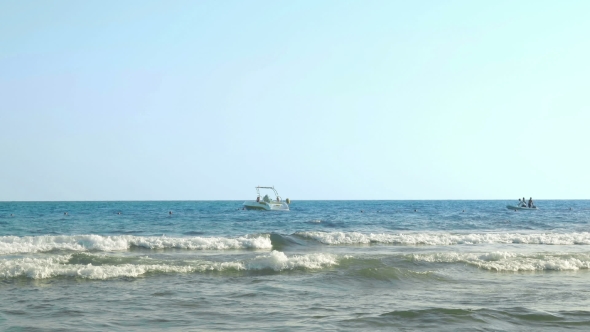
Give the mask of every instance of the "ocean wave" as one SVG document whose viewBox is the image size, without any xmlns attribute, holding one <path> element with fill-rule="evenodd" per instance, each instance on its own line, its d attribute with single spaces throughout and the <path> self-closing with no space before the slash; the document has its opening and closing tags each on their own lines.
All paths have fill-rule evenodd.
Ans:
<svg viewBox="0 0 590 332">
<path fill-rule="evenodd" d="M 324 244 L 333 245 L 348 245 L 369 244 L 373 243 L 380 244 L 411 245 L 446 245 L 469 244 L 533 244 L 556 245 L 590 245 L 590 232 L 568 233 L 479 233 L 463 234 L 441 233 L 409 233 L 387 234 L 383 233 L 379 234 L 365 234 L 357 232 L 296 232 L 297 236 L 314 240 Z"/>
<path fill-rule="evenodd" d="M 26 258 L 0 260 L 0 278 L 8 278 L 25 277 L 35 279 L 45 279 L 55 277 L 74 277 L 88 279 L 109 279 L 123 277 L 139 277 L 148 273 L 182 273 L 205 272 L 242 271 L 255 271 L 268 270 L 278 272 L 297 269 L 310 270 L 320 269 L 338 264 L 337 256 L 321 253 L 287 256 L 284 252 L 274 251 L 242 261 L 219 262 L 209 261 L 190 261 L 179 264 L 172 264 L 146 258 L 142 259 L 135 258 L 133 264 L 127 262 L 131 260 L 121 260 L 122 264 L 113 264 L 116 259 L 111 258 L 100 255 L 86 254 L 85 258 L 74 254 L 62 255 L 45 258 L 24 257 Z M 109 261 L 111 264 L 104 264 Z M 79 264 L 83 262 L 87 264 Z"/>
<path fill-rule="evenodd" d="M 559 271 L 574 271 L 582 269 L 590 269 L 590 254 L 523 254 L 507 252 L 471 253 L 464 253 L 451 252 L 447 253 L 413 254 L 407 257 L 411 260 L 416 262 L 439 263 L 462 263 L 493 271 L 505 272 L 536 271 L 554 270 Z"/>
<path fill-rule="evenodd" d="M 274 250 L 267 255 L 260 255 L 245 264 L 247 270 L 258 270 L 271 269 L 275 271 L 302 269 L 319 269 L 330 266 L 337 265 L 337 261 L 336 256 L 331 254 L 317 253 L 302 255 L 297 255 L 290 257 L 288 257 L 282 252 Z"/>
<path fill-rule="evenodd" d="M 103 265 L 97 266 L 90 264 L 85 265 L 77 264 L 67 264 L 72 255 L 63 255 L 61 256 L 46 258 L 25 258 L 14 260 L 8 260 L 0 261 L 0 278 L 5 278 L 26 277 L 34 279 L 44 279 L 61 276 L 66 277 L 77 277 L 89 279 L 106 279 L 120 277 L 137 277 L 148 272 L 190 272 L 195 269 L 190 266 L 174 266 L 161 264 L 147 265 L 124 264 L 122 265 Z"/>
<path fill-rule="evenodd" d="M 428 308 L 402 309 L 383 313 L 377 316 L 357 317 L 346 321 L 347 326 L 361 328 L 368 326 L 387 326 L 394 330 L 398 328 L 415 330 L 496 330 L 498 326 L 503 330 L 522 330 L 522 326 L 527 326 L 527 330 L 557 330 L 570 328 L 579 329 L 583 326 L 589 326 L 588 311 L 544 311 L 520 307 L 496 308 L 497 309 L 460 307 L 432 307 Z M 441 321 L 452 323 L 450 328 L 441 328 Z M 492 328 L 474 328 L 474 326 L 489 326 Z"/>
<path fill-rule="evenodd" d="M 268 235 L 258 235 L 233 238 L 215 237 L 147 237 L 127 235 L 113 236 L 90 235 L 58 236 L 26 236 L 22 237 L 12 236 L 0 236 L 0 255 L 26 253 L 33 253 L 57 250 L 80 251 L 120 251 L 127 250 L 132 247 L 140 247 L 150 249 L 164 249 L 168 248 L 198 250 L 256 249 L 272 249 L 272 244 Z"/>
</svg>

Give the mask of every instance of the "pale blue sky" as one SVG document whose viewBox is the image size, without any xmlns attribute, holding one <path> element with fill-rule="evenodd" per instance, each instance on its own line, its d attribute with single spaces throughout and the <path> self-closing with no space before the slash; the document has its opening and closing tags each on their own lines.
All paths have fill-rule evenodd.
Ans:
<svg viewBox="0 0 590 332">
<path fill-rule="evenodd" d="M 589 145 L 590 1 L 26 1 L 0 0 L 0 200 L 90 200 L 253 199 L 256 185 L 275 185 L 283 197 L 297 199 L 504 199 L 524 196 L 542 199 L 590 198 Z"/>
</svg>

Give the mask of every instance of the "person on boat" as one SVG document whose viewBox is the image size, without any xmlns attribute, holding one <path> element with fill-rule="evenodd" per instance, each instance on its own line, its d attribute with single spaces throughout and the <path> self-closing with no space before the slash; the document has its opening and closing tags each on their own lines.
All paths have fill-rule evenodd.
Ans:
<svg viewBox="0 0 590 332">
<path fill-rule="evenodd" d="M 522 200 L 522 207 L 527 207 L 527 203 L 525 197 L 523 197 Z"/>
<path fill-rule="evenodd" d="M 257 196 L 256 201 L 256 202 L 260 202 L 260 196 Z"/>
<path fill-rule="evenodd" d="M 531 196 L 528 202 L 528 207 L 531 208 L 535 205 L 534 204 L 532 198 Z"/>
<path fill-rule="evenodd" d="M 526 203 L 523 197 L 522 201 L 519 197 L 519 200 L 518 207 L 525 207 L 526 205 Z"/>
</svg>

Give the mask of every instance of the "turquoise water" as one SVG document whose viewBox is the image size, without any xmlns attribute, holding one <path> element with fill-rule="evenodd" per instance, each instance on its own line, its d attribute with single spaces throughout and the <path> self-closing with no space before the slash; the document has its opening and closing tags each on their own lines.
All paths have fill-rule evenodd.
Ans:
<svg viewBox="0 0 590 332">
<path fill-rule="evenodd" d="M 545 330 L 590 328 L 590 273 L 590 201 L 537 201 L 539 211 L 512 211 L 505 208 L 515 201 L 293 201 L 290 212 L 242 211 L 240 201 L 114 202 L 1 202 L 0 212 L 0 330 L 84 331 L 109 330 L 326 330 Z"/>
</svg>

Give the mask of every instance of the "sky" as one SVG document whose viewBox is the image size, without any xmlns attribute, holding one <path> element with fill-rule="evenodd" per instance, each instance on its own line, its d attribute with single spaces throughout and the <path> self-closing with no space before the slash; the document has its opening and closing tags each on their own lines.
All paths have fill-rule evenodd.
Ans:
<svg viewBox="0 0 590 332">
<path fill-rule="evenodd" d="M 282 197 L 295 200 L 325 199 L 514 199 L 524 196 L 539 199 L 590 199 L 590 92 L 590 1 L 344 1 L 130 1 L 30 1 L 2 0 L 0 10 L 0 201 L 75 200 L 236 200 L 255 198 L 255 186 L 275 185 Z"/>
</svg>

